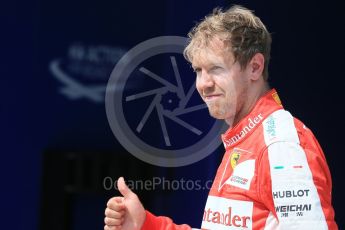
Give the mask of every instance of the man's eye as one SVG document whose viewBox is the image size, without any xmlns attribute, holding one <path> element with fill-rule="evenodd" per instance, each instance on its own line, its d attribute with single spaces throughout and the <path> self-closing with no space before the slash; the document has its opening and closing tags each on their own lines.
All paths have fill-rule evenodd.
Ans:
<svg viewBox="0 0 345 230">
<path fill-rule="evenodd" d="M 198 68 L 192 70 L 196 73 L 200 73 L 198 72 L 202 71 Z"/>
<path fill-rule="evenodd" d="M 216 67 L 212 67 L 210 70 L 210 73 L 217 74 L 223 73 L 221 72 L 225 69 L 219 66 L 214 66 Z"/>
<path fill-rule="evenodd" d="M 223 69 L 219 66 L 214 66 L 214 68 L 213 66 L 211 70 L 214 71 Z"/>
</svg>

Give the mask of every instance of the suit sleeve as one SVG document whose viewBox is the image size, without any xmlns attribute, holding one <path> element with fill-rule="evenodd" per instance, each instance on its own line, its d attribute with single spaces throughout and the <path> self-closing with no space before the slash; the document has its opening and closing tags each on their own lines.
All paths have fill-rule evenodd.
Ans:
<svg viewBox="0 0 345 230">
<path fill-rule="evenodd" d="M 189 226 L 185 224 L 180 225 L 174 224 L 172 220 L 170 218 L 162 216 L 156 216 L 151 213 L 148 211 L 146 211 L 146 218 L 144 223 L 141 229 L 144 230 L 189 230 L 193 229 Z"/>
<path fill-rule="evenodd" d="M 329 229 L 336 230 L 338 228 L 334 220 L 334 211 L 331 202 L 331 194 L 332 186 L 330 174 L 325 158 L 321 149 L 316 148 L 310 149 L 305 149 L 298 143 L 280 141 L 269 145 L 263 152 L 259 167 L 258 176 L 260 179 L 258 192 L 263 202 L 268 208 L 274 216 L 281 229 L 316 229 L 314 230 Z"/>
</svg>

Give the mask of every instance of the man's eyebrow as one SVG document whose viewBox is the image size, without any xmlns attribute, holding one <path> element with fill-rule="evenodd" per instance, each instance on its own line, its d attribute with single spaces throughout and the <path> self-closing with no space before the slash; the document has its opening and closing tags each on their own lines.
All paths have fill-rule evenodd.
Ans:
<svg viewBox="0 0 345 230">
<path fill-rule="evenodd" d="M 209 63 L 206 67 L 206 68 L 211 69 L 215 68 L 216 67 L 221 67 L 225 64 L 223 64 L 219 62 L 215 62 L 213 63 Z M 200 69 L 201 67 L 193 65 L 190 66 L 194 69 L 192 70 L 195 70 Z"/>
<path fill-rule="evenodd" d="M 211 68 L 223 66 L 223 64 L 219 62 L 215 62 L 211 64 Z"/>
</svg>

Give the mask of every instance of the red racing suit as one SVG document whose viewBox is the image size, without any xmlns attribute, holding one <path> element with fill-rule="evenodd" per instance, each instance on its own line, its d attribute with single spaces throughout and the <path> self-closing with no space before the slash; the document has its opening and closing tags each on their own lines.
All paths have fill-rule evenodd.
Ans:
<svg viewBox="0 0 345 230">
<path fill-rule="evenodd" d="M 311 131 L 301 122 L 293 117 L 282 106 L 276 90 L 272 89 L 258 100 L 251 112 L 238 123 L 235 127 L 231 128 L 221 137 L 226 150 L 210 191 L 205 208 L 201 229 L 223 230 L 236 229 L 307 229 L 318 230 L 329 229 L 334 230 L 338 229 L 337 225 L 334 220 L 334 212 L 331 202 L 331 195 L 332 185 L 330 172 L 325 157 L 321 148 Z M 147 210 L 143 230 L 179 230 L 192 229 L 187 225 L 176 225 L 167 217 L 156 217 Z"/>
</svg>

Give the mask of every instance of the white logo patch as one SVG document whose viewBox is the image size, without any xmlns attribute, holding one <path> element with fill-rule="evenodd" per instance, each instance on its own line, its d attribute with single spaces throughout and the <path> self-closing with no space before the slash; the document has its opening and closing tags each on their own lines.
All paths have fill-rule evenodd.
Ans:
<svg viewBox="0 0 345 230">
<path fill-rule="evenodd" d="M 238 164 L 235 168 L 232 174 L 228 180 L 224 183 L 230 185 L 244 189 L 249 190 L 252 178 L 253 178 L 255 169 L 255 160 L 248 160 Z"/>
</svg>

